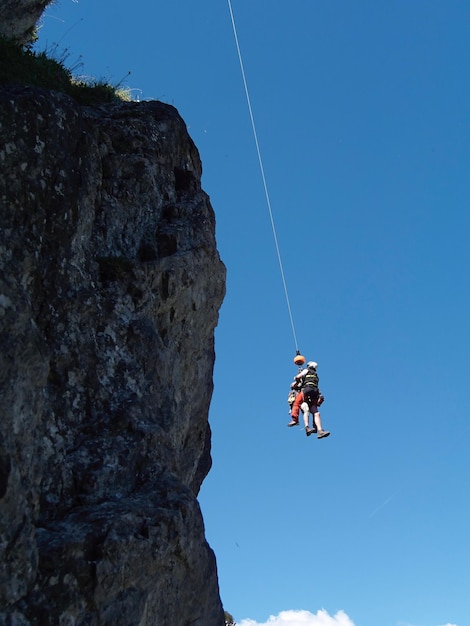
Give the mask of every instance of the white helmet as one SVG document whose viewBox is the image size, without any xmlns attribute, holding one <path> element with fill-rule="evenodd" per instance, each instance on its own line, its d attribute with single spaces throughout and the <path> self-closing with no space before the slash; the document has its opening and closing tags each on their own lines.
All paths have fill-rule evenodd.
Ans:
<svg viewBox="0 0 470 626">
<path fill-rule="evenodd" d="M 317 362 L 311 361 L 307 363 L 307 368 L 312 369 L 316 369 L 318 366 Z"/>
</svg>

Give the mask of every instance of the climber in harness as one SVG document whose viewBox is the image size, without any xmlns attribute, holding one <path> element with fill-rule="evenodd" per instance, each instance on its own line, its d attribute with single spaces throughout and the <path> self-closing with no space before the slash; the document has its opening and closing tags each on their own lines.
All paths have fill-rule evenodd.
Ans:
<svg viewBox="0 0 470 626">
<path fill-rule="evenodd" d="M 307 367 L 303 369 L 295 376 L 294 381 L 291 385 L 291 393 L 289 394 L 288 403 L 293 399 L 293 393 L 297 394 L 291 405 L 291 420 L 288 426 L 292 427 L 299 424 L 299 413 L 302 409 L 304 419 L 304 423 L 307 437 L 317 432 L 317 438 L 321 439 L 329 436 L 331 432 L 323 430 L 320 415 L 318 408 L 323 402 L 324 398 L 319 389 L 319 378 L 317 372 L 318 363 L 311 361 L 307 363 Z M 313 424 L 311 428 L 309 425 L 309 415 L 311 412 L 313 416 Z"/>
<path fill-rule="evenodd" d="M 300 383 L 294 379 L 294 381 L 291 385 L 289 394 L 287 399 L 289 406 L 289 414 L 291 414 L 294 403 L 297 397 L 300 392 Z M 293 360 L 294 364 L 298 366 L 298 373 L 300 374 L 304 368 L 306 361 L 305 357 L 299 353 L 301 351 L 296 351 L 298 352 Z"/>
</svg>

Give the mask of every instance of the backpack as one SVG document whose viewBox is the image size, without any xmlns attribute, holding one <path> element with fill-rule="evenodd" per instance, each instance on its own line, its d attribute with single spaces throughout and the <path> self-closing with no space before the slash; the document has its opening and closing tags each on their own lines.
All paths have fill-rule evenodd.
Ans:
<svg viewBox="0 0 470 626">
<path fill-rule="evenodd" d="M 289 393 L 287 400 L 288 403 L 291 408 L 297 396 L 297 392 L 293 390 L 292 389 Z"/>
</svg>

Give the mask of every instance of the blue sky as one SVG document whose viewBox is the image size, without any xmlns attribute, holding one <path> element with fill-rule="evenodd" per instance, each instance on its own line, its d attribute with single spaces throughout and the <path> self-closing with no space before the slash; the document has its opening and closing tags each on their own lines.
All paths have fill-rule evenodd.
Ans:
<svg viewBox="0 0 470 626">
<path fill-rule="evenodd" d="M 208 540 L 217 556 L 222 603 L 241 626 L 470 626 L 469 456 L 470 170 L 470 4 L 464 0 L 288 0 L 231 0 L 240 43 L 299 348 L 305 356 L 318 362 L 321 387 L 326 398 L 321 417 L 331 436 L 320 441 L 298 428 L 288 429 L 287 399 L 296 347 L 288 313 L 227 3 L 223 0 L 154 2 L 61 0 L 45 12 L 38 47 L 65 52 L 69 66 L 79 65 L 78 73 L 118 83 L 131 71 L 124 82 L 139 99 L 160 99 L 177 107 L 201 153 L 204 185 L 216 212 L 218 249 L 228 269 L 227 293 L 216 332 L 215 389 L 210 410 L 213 467 L 199 494 Z"/>
</svg>

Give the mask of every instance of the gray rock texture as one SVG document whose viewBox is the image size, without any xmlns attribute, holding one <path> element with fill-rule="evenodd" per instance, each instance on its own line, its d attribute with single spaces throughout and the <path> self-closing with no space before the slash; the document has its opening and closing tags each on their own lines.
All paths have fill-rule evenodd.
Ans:
<svg viewBox="0 0 470 626">
<path fill-rule="evenodd" d="M 65 95 L 33 88 L 11 87 L 0 92 L 0 625 L 223 626 L 224 622 L 214 555 L 207 543 L 196 494 L 211 465 L 208 417 L 214 360 L 214 330 L 225 291 L 225 269 L 216 250 L 214 214 L 208 197 L 201 188 L 201 165 L 198 153 L 176 109 L 158 102 L 128 103 L 81 107 Z"/>
<path fill-rule="evenodd" d="M 53 0 L 0 0 L 0 35 L 21 44 L 29 42 L 34 36 L 36 24 L 44 9 Z"/>
</svg>

